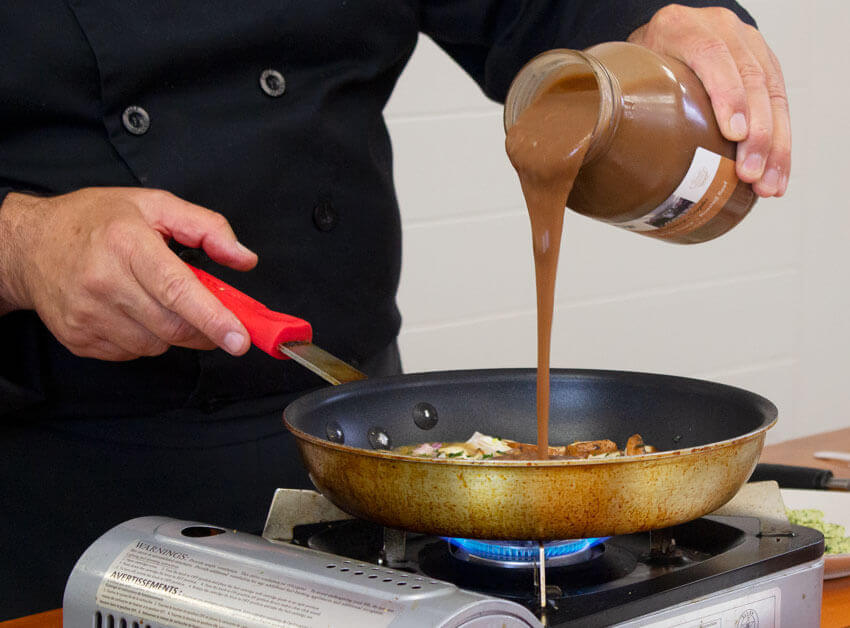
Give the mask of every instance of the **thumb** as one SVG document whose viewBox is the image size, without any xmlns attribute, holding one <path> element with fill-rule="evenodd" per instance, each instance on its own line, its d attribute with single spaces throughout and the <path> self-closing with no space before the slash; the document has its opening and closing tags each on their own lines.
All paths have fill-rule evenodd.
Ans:
<svg viewBox="0 0 850 628">
<path fill-rule="evenodd" d="M 187 201 L 167 192 L 156 190 L 146 190 L 145 198 L 139 203 L 141 212 L 144 218 L 152 228 L 186 246 L 203 249 L 211 259 L 220 264 L 239 270 L 249 270 L 257 264 L 258 258 L 256 254 L 239 242 L 228 221 L 223 215 Z"/>
</svg>

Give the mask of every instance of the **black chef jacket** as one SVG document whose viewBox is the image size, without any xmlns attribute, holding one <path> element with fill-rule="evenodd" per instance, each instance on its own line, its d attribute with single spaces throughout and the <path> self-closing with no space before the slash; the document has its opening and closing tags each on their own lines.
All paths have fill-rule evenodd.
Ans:
<svg viewBox="0 0 850 628">
<path fill-rule="evenodd" d="M 373 364 L 376 374 L 398 369 L 397 361 L 387 358 L 401 323 L 395 300 L 400 261 L 400 221 L 393 187 L 391 147 L 381 112 L 421 32 L 431 35 L 495 100 L 502 100 L 515 73 L 535 54 L 554 47 L 582 48 L 601 41 L 623 39 L 668 0 L 319 0 L 299 1 L 32 0 L 0 3 L 0 202 L 9 190 L 55 195 L 88 186 L 140 186 L 164 189 L 226 215 L 241 241 L 260 254 L 257 270 L 242 274 L 215 265 L 189 251 L 187 258 L 274 308 L 311 321 L 317 343 L 353 364 Z M 291 447 L 282 442 L 279 411 L 290 395 L 321 383 L 297 365 L 274 360 L 254 349 L 244 357 L 174 348 L 162 356 L 115 363 L 75 357 L 52 337 L 32 311 L 0 316 L 0 427 L 3 431 L 2 469 L 8 503 L 0 509 L 13 520 L 4 527 L 0 590 L 28 591 L 0 608 L 0 618 L 59 605 L 62 582 L 84 546 L 108 526 L 139 513 L 208 518 L 214 523 L 258 529 L 272 486 L 306 482 L 293 476 Z M 731 0 L 690 0 L 683 4 L 728 6 L 752 24 L 748 15 Z"/>
</svg>

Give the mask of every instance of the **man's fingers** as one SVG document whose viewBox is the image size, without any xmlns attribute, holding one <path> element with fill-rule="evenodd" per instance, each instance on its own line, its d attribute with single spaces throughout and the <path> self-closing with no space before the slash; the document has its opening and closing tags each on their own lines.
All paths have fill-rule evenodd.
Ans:
<svg viewBox="0 0 850 628">
<path fill-rule="evenodd" d="M 710 33 L 705 33 L 683 48 L 683 59 L 694 71 L 702 82 L 711 101 L 719 127 L 726 138 L 732 141 L 740 141 L 746 138 L 751 125 L 751 111 L 746 87 L 735 58 L 727 43 Z"/>
<path fill-rule="evenodd" d="M 771 113 L 772 126 L 771 143 L 762 177 L 754 183 L 754 189 L 761 196 L 782 196 L 786 188 L 791 166 L 791 139 L 790 116 L 784 78 L 778 60 L 757 31 L 750 29 L 746 36 L 750 48 L 758 59 L 764 70 L 765 78 L 765 87 Z"/>
<path fill-rule="evenodd" d="M 738 142 L 737 173 L 742 180 L 753 184 L 754 191 L 761 196 L 782 195 L 786 189 L 790 167 L 791 134 L 786 92 L 779 62 L 757 29 L 744 23 L 731 11 L 719 7 L 693 8 L 672 4 L 659 9 L 649 22 L 632 33 L 629 40 L 679 59 L 692 68 L 701 80 L 710 98 L 719 127 L 726 138 Z"/>
<path fill-rule="evenodd" d="M 92 188 L 38 201 L 44 237 L 36 238 L 27 259 L 27 287 L 34 308 L 56 338 L 76 355 L 114 361 L 161 354 L 172 345 L 203 349 L 219 346 L 236 356 L 246 352 L 251 344 L 248 333 L 236 317 L 200 283 L 186 265 L 170 251 L 162 236 L 173 237 L 190 246 L 203 246 L 212 257 L 235 268 L 248 269 L 256 263 L 256 256 L 240 245 L 224 217 L 162 191 L 130 188 Z"/>
<path fill-rule="evenodd" d="M 127 361 L 139 357 L 138 355 L 128 351 L 107 340 L 99 339 L 83 345 L 79 346 L 71 344 L 66 344 L 67 348 L 75 355 L 81 357 L 94 358 L 107 361 Z"/>
<path fill-rule="evenodd" d="M 161 242 L 147 241 L 143 247 L 150 253 L 166 251 L 170 263 L 157 269 L 143 262 L 131 263 L 133 272 L 139 282 L 157 303 L 180 318 L 189 326 L 196 329 L 211 342 L 234 355 L 242 355 L 250 346 L 249 337 L 244 327 L 233 314 L 229 312 Z M 257 256 L 239 242 L 228 222 L 222 215 L 186 201 L 166 192 L 147 194 L 140 207 L 143 216 L 153 228 L 185 245 L 203 248 L 213 261 L 240 270 L 247 270 L 256 266 Z M 166 318 L 154 330 L 172 344 L 194 348 L 207 348 L 208 344 L 201 337 L 179 330 L 180 324 Z"/>
<path fill-rule="evenodd" d="M 773 143 L 762 179 L 754 185 L 756 192 L 762 196 L 782 196 L 786 191 L 791 168 L 791 130 L 787 107 L 778 105 L 774 101 L 773 112 L 774 123 L 773 132 Z"/>
<path fill-rule="evenodd" d="M 647 24 L 635 30 L 628 39 L 657 51 L 677 58 L 687 64 L 700 78 L 710 98 L 719 127 L 726 138 L 732 141 L 742 141 L 748 134 L 749 114 L 746 90 L 733 51 L 729 48 L 724 32 L 735 28 L 738 18 L 729 10 L 713 8 L 696 10 L 688 7 L 672 4 L 661 8 Z"/>
<path fill-rule="evenodd" d="M 187 246 L 201 248 L 217 263 L 239 270 L 249 270 L 257 264 L 257 255 L 239 242 L 226 218 L 222 215 L 184 200 L 167 192 L 162 191 L 146 192 L 139 204 L 143 216 L 153 228 Z"/>
<path fill-rule="evenodd" d="M 740 33 L 730 33 L 726 39 L 745 90 L 748 110 L 748 131 L 745 140 L 738 145 L 737 164 L 738 176 L 743 180 L 751 183 L 759 180 L 763 173 L 771 145 L 773 132 L 773 118 L 767 88 L 766 73 L 761 61 L 754 53 Z"/>
<path fill-rule="evenodd" d="M 199 332 L 195 335 L 190 337 L 185 340 L 178 341 L 171 343 L 175 346 L 191 349 L 200 350 L 209 350 L 216 349 L 217 345 Z"/>
<path fill-rule="evenodd" d="M 111 333 L 110 341 L 122 349 L 137 356 L 155 356 L 163 354 L 173 345 L 192 349 L 205 350 L 214 349 L 218 346 L 199 331 L 180 319 L 182 325 L 177 326 L 179 331 L 173 332 L 167 327 L 159 331 L 152 331 L 151 327 L 129 320 L 123 321 L 120 331 Z M 175 314 L 171 313 L 176 318 L 180 318 Z"/>
<path fill-rule="evenodd" d="M 140 288 L 131 300 L 120 306 L 125 315 L 135 321 L 146 329 L 157 338 L 169 345 L 201 350 L 208 350 L 216 348 L 216 344 L 177 314 L 165 308 L 148 293 Z"/>
<path fill-rule="evenodd" d="M 130 355 L 139 356 L 156 356 L 165 353 L 171 345 L 152 333 L 145 327 L 125 317 L 105 331 L 109 333 L 109 342 Z"/>
<path fill-rule="evenodd" d="M 140 238 L 135 253 L 129 257 L 130 268 L 137 281 L 157 302 L 183 319 L 224 350 L 234 355 L 244 354 L 250 346 L 249 335 L 239 320 L 214 296 L 201 284 L 187 266 L 174 255 L 161 240 L 151 233 L 149 238 Z"/>
</svg>

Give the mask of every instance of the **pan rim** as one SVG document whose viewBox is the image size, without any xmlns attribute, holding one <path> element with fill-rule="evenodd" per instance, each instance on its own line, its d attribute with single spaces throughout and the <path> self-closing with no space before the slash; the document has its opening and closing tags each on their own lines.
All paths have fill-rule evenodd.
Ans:
<svg viewBox="0 0 850 628">
<path fill-rule="evenodd" d="M 287 411 L 298 411 L 302 405 L 317 405 L 317 401 L 335 396 L 340 389 L 349 391 L 358 387 L 368 390 L 387 383 L 395 385 L 400 381 L 411 383 L 428 381 L 438 374 L 445 378 L 470 378 L 499 375 L 511 377 L 535 375 L 536 370 L 532 368 L 520 369 L 484 369 L 423 372 L 356 381 L 338 386 L 322 388 L 301 396 L 286 407 L 283 413 L 283 424 L 297 439 L 321 447 L 330 448 L 341 452 L 391 461 L 467 467 L 500 468 L 535 467 L 574 467 L 591 465 L 631 464 L 668 458 L 682 458 L 738 445 L 759 437 L 775 426 L 778 420 L 778 410 L 772 402 L 759 394 L 727 384 L 689 377 L 633 371 L 582 369 L 551 369 L 552 377 L 569 376 L 591 378 L 601 378 L 624 375 L 651 380 L 693 385 L 728 391 L 750 399 L 766 409 L 765 422 L 755 429 L 731 438 L 703 445 L 638 455 L 596 459 L 514 460 L 495 459 L 479 460 L 436 459 L 406 455 L 378 449 L 370 450 L 338 443 L 314 436 L 294 426 L 287 418 Z"/>
</svg>

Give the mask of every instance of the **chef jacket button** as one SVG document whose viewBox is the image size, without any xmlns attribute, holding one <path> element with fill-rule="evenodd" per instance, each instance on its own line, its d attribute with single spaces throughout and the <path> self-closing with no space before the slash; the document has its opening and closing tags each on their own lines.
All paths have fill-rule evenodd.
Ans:
<svg viewBox="0 0 850 628">
<path fill-rule="evenodd" d="M 313 220 L 317 229 L 326 232 L 333 230 L 337 225 L 339 220 L 338 215 L 332 204 L 327 201 L 321 201 L 313 208 Z"/>
<path fill-rule="evenodd" d="M 150 117 L 146 110 L 138 106 L 129 106 L 123 111 L 122 118 L 123 125 L 128 132 L 135 135 L 143 135 L 149 130 L 150 124 Z"/>
<path fill-rule="evenodd" d="M 285 92 L 286 84 L 284 77 L 279 71 L 272 69 L 266 69 L 261 73 L 259 82 L 262 90 L 268 95 L 274 97 L 279 97 Z"/>
</svg>

